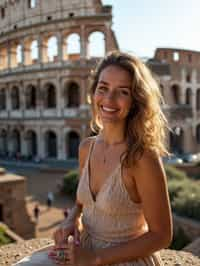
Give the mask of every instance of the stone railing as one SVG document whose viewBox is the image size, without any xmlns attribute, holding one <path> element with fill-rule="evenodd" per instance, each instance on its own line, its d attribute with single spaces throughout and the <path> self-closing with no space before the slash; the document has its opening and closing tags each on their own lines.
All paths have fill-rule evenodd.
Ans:
<svg viewBox="0 0 200 266">
<path fill-rule="evenodd" d="M 200 237 L 200 222 L 185 217 L 181 217 L 177 215 L 173 214 L 173 219 L 174 231 L 176 231 L 179 229 L 177 228 L 182 228 L 182 229 L 187 237 L 192 241 L 193 241 L 199 237 Z"/>
<path fill-rule="evenodd" d="M 10 266 L 18 261 L 22 258 L 30 254 L 40 248 L 44 247 L 53 243 L 53 241 L 49 239 L 31 239 L 33 240 L 24 241 L 17 244 L 11 244 L 1 247 L 0 248 L 0 265 L 3 266 Z M 160 252 L 164 265 L 165 266 L 199 266 L 200 264 L 200 257 L 196 256 L 189 252 L 181 251 L 177 251 L 166 249 L 165 249 Z"/>
</svg>

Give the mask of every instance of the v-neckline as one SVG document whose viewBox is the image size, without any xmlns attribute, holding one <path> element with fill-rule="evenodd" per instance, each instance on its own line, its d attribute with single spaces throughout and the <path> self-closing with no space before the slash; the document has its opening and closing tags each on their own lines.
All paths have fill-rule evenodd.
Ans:
<svg viewBox="0 0 200 266">
<path fill-rule="evenodd" d="M 90 160 L 88 160 L 87 170 L 88 182 L 88 186 L 92 201 L 95 203 L 97 202 L 97 199 L 103 190 L 103 189 L 106 185 L 107 183 L 113 176 L 117 171 L 120 165 L 120 163 L 118 164 L 117 165 L 114 169 L 111 174 L 109 174 L 107 178 L 105 180 L 101 186 L 99 190 L 96 194 L 96 195 L 93 194 L 90 183 L 91 179 L 90 163 Z"/>
<path fill-rule="evenodd" d="M 107 183 L 111 178 L 117 171 L 121 164 L 122 163 L 117 164 L 117 165 L 111 173 L 112 174 L 109 174 L 105 181 L 104 181 L 96 195 L 94 195 L 91 189 L 90 180 L 91 182 L 91 172 L 90 161 L 91 155 L 95 141 L 92 143 L 92 147 L 90 149 L 88 158 L 87 163 L 87 172 L 88 186 L 91 198 L 94 204 L 95 203 L 97 202 L 97 199 L 99 195 L 103 190 L 103 189 Z"/>
</svg>

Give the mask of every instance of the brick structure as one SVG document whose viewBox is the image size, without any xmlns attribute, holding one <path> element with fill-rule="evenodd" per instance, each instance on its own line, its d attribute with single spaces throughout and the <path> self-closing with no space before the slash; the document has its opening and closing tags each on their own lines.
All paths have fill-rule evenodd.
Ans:
<svg viewBox="0 0 200 266">
<path fill-rule="evenodd" d="M 170 126 L 174 131 L 169 134 L 168 141 L 170 150 L 177 153 L 192 152 L 199 152 L 200 148 L 200 52 L 197 52 L 188 50 L 164 48 L 158 48 L 156 51 L 153 59 L 149 60 L 148 64 L 154 73 L 157 79 L 160 84 L 160 88 L 165 101 L 163 108 L 168 117 Z"/>
<path fill-rule="evenodd" d="M 90 134 L 89 123 L 90 118 L 88 102 L 87 102 L 89 78 L 91 69 L 98 59 L 92 52 L 93 39 L 95 35 L 102 38 L 101 47 L 104 53 L 119 48 L 112 27 L 112 7 L 103 5 L 100 0 L 74 0 L 60 1 L 50 0 L 46 1 L 38 0 L 0 0 L 0 109 L 0 155 L 8 157 L 24 156 L 29 158 L 54 159 L 63 160 L 76 157 L 79 143 L 81 139 Z M 52 42 L 56 51 L 50 53 Z"/>
<path fill-rule="evenodd" d="M 35 237 L 35 224 L 31 221 L 26 208 L 25 202 L 26 186 L 26 182 L 24 177 L 5 173 L 0 173 L 0 185 L 1 189 L 0 196 L 0 221 L 4 223 L 18 235 L 25 239 L 29 239 Z"/>
</svg>

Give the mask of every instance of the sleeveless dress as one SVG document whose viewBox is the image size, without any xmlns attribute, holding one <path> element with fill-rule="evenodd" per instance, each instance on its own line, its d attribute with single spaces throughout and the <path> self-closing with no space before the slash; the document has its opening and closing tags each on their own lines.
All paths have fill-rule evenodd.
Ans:
<svg viewBox="0 0 200 266">
<path fill-rule="evenodd" d="M 92 141 L 89 150 L 88 157 L 84 166 L 82 175 L 80 179 L 77 191 L 77 199 L 83 206 L 81 219 L 83 230 L 81 233 L 81 246 L 92 250 L 114 246 L 128 241 L 138 237 L 148 231 L 148 226 L 145 220 L 141 204 L 133 202 L 130 198 L 122 179 L 121 166 L 121 162 L 107 179 L 94 199 L 90 187 L 90 176 L 89 167 L 90 157 L 95 141 Z M 112 264 L 114 266 L 164 266 L 158 251 L 151 255 L 143 258 L 139 258 L 131 262 L 124 263 Z M 51 266 L 56 265 L 47 257 L 47 251 L 35 253 L 31 257 L 27 257 L 15 265 L 18 266 L 29 266 L 36 265 Z"/>
</svg>

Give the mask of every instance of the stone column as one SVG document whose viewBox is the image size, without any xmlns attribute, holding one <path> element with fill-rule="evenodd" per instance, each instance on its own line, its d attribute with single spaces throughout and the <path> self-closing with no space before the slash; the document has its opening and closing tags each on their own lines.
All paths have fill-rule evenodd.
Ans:
<svg viewBox="0 0 200 266">
<path fill-rule="evenodd" d="M 6 106 L 8 113 L 11 111 L 11 88 L 10 84 L 7 84 L 6 97 Z"/>
<path fill-rule="evenodd" d="M 88 36 L 86 36 L 86 32 L 85 27 L 84 25 L 81 25 L 81 33 L 80 40 L 81 52 L 80 57 L 83 59 L 87 57 L 88 55 Z"/>
<path fill-rule="evenodd" d="M 8 42 L 7 47 L 7 52 L 8 60 L 7 61 L 8 65 L 7 66 L 9 70 L 11 67 L 11 46 L 10 42 Z"/>
<path fill-rule="evenodd" d="M 63 37 L 62 32 L 58 32 L 56 36 L 57 38 L 57 42 L 58 54 L 58 58 L 59 62 L 62 62 L 63 60 Z"/>
<path fill-rule="evenodd" d="M 44 40 L 42 36 L 40 34 L 38 38 L 37 37 L 38 45 L 38 50 L 39 50 L 38 52 L 39 56 L 38 60 L 40 64 L 44 64 L 42 63 L 46 62 L 46 58 L 44 48 L 45 50 L 45 45 L 43 43 Z"/>
<path fill-rule="evenodd" d="M 111 23 L 109 22 L 108 21 L 105 25 L 105 32 L 106 36 L 104 36 L 105 40 L 105 51 L 106 53 L 112 50 L 113 49 L 112 45 L 111 30 Z"/>
<path fill-rule="evenodd" d="M 45 151 L 45 146 L 44 133 L 42 129 L 42 127 L 40 124 L 39 127 L 37 131 L 37 141 L 38 153 L 38 157 L 41 159 L 45 159 L 46 156 Z"/>
<path fill-rule="evenodd" d="M 62 85 L 62 80 L 60 76 L 58 79 L 57 77 L 57 91 L 56 89 L 57 93 L 56 92 L 57 100 L 57 115 L 58 117 L 62 117 L 63 116 L 64 104 L 63 90 Z"/>
<path fill-rule="evenodd" d="M 64 160 L 66 159 L 65 150 L 64 136 L 62 127 L 58 129 L 57 134 L 57 147 L 58 151 L 57 149 L 58 153 L 57 153 L 58 155 L 58 160 Z"/>
</svg>

